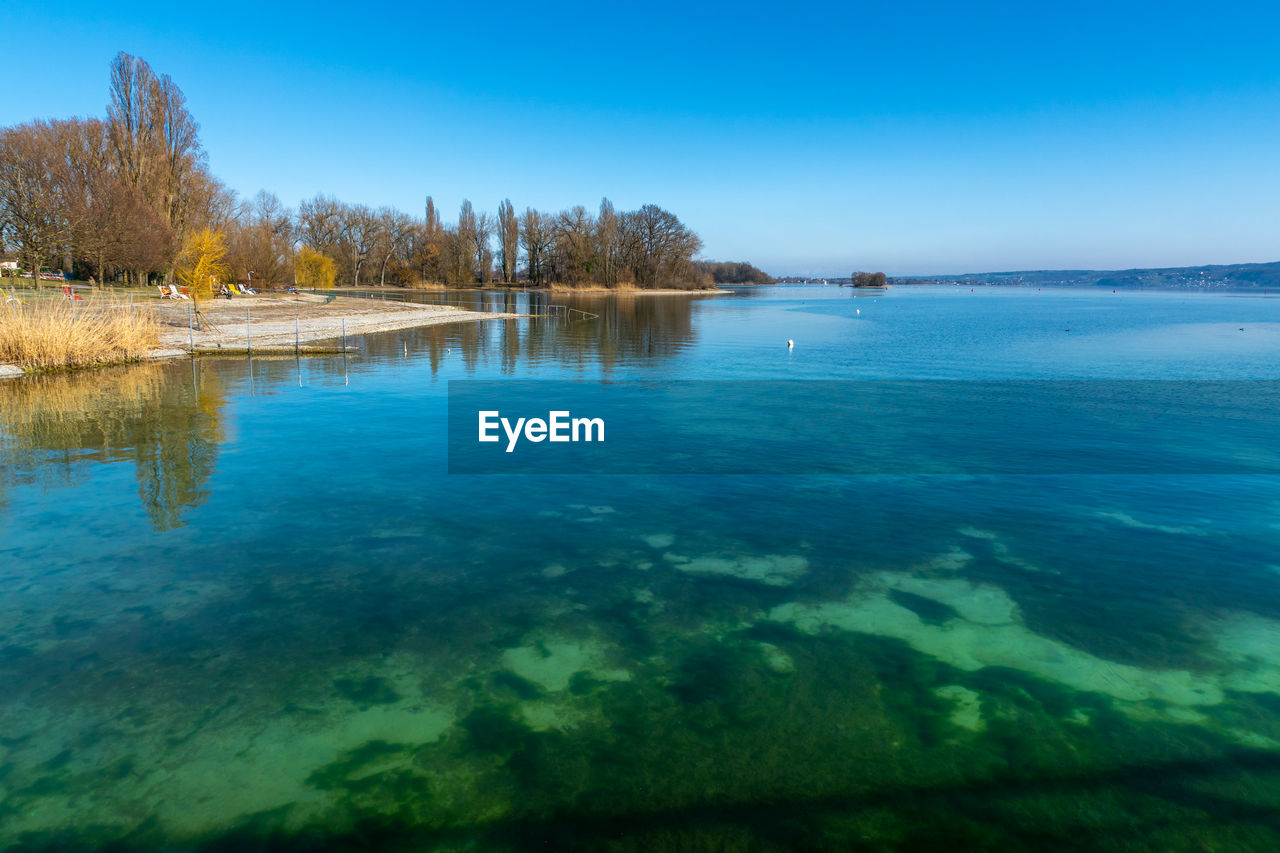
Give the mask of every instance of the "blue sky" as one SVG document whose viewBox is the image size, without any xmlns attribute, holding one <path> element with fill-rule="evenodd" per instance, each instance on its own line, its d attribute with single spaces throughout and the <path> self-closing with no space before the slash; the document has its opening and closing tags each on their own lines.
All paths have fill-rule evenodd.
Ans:
<svg viewBox="0 0 1280 853">
<path fill-rule="evenodd" d="M 846 274 L 854 268 L 901 274 L 1040 268 L 1105 268 L 1280 260 L 1280 6 L 1260 3 L 1047 3 L 710 4 L 661 2 L 615 8 L 601 3 L 304 4 L 226 2 L 210 6 L 144 2 L 35 4 L 21 0 L 0 6 L 0 28 L 8 46 L 0 92 L 0 123 L 106 112 L 109 61 L 119 49 L 141 56 L 185 90 L 215 174 L 243 195 L 270 188 L 291 206 L 316 192 L 419 212 L 428 193 L 449 218 L 464 198 L 491 212 L 503 198 L 549 211 L 610 197 L 620 210 L 655 202 L 675 212 L 704 238 L 706 258 L 750 260 L 776 274 Z"/>
</svg>

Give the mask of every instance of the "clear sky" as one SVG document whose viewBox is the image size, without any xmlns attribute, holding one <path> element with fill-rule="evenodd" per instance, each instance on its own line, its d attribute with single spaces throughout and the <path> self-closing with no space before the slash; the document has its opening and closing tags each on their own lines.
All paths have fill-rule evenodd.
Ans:
<svg viewBox="0 0 1280 853">
<path fill-rule="evenodd" d="M 707 259 L 750 260 L 774 274 L 846 274 L 856 268 L 907 274 L 1042 268 L 1107 268 L 1280 260 L 1280 3 L 910 2 L 854 4 L 456 2 L 441 4 L 224 2 L 213 4 L 8 1 L 1 5 L 0 126 L 35 118 L 105 114 L 109 61 L 120 49 L 142 57 L 185 90 L 215 174 L 245 196 L 267 187 L 290 206 L 317 192 L 420 213 L 426 194 L 451 218 L 464 197 L 491 213 L 503 198 L 549 211 L 610 197 L 620 211 L 652 202 L 674 211 L 703 237 Z"/>
</svg>

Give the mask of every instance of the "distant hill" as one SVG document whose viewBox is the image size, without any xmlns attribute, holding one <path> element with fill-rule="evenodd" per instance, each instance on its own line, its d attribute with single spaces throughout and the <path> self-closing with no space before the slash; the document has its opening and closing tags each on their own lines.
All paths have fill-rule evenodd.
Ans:
<svg viewBox="0 0 1280 853">
<path fill-rule="evenodd" d="M 982 284 L 1036 286 L 1076 286 L 1121 289 L 1220 289 L 1247 290 L 1280 289 L 1280 262 L 1264 263 L 1103 271 L 1093 270 L 1049 270 L 1017 271 L 890 279 L 891 284 Z"/>
</svg>

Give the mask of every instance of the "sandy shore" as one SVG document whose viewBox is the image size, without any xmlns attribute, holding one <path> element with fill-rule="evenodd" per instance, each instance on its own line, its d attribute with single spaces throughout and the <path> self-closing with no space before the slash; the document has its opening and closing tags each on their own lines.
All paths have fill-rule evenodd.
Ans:
<svg viewBox="0 0 1280 853">
<path fill-rule="evenodd" d="M 338 343 L 344 331 L 348 337 L 438 324 L 511 318 L 521 315 L 469 311 L 448 306 L 413 304 L 340 296 L 331 300 L 317 295 L 260 294 L 255 296 L 210 300 L 202 305 L 206 328 L 190 331 L 188 324 L 190 301 L 148 301 L 147 307 L 153 310 L 162 328 L 158 346 L 147 358 L 158 359 L 188 355 L 193 342 L 197 352 L 216 352 L 221 349 L 245 350 L 251 342 L 253 349 L 312 344 L 321 341 Z M 15 365 L 0 363 L 0 379 L 21 377 L 25 372 Z"/>
<path fill-rule="evenodd" d="M 193 339 L 197 350 L 222 347 L 244 347 L 251 341 L 254 346 L 292 346 L 296 339 L 300 344 L 334 340 L 342 337 L 344 321 L 346 336 L 351 336 L 454 322 L 484 320 L 516 316 L 464 310 L 447 306 L 427 305 L 338 297 L 331 302 L 314 295 L 286 296 L 274 294 L 206 302 L 203 314 L 207 321 L 207 329 L 188 332 L 186 303 L 170 303 L 159 309 L 161 322 L 170 326 L 161 336 L 161 348 L 187 350 Z"/>
</svg>

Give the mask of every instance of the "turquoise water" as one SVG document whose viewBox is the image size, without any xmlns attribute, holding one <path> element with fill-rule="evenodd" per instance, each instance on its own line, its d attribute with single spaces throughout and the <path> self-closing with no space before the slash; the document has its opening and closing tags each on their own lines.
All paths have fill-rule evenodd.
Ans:
<svg viewBox="0 0 1280 853">
<path fill-rule="evenodd" d="M 447 475 L 447 387 L 449 379 L 724 380 L 1278 379 L 1280 299 L 1249 296 L 936 288 L 869 294 L 817 287 L 752 289 L 715 297 L 556 297 L 600 316 L 594 321 L 496 320 L 365 337 L 355 358 L 185 360 L 0 384 L 0 849 L 826 850 L 972 849 L 1280 850 L 1280 480 L 1247 474 L 751 476 Z M 1230 455 L 1213 436 L 1188 432 L 1187 446 Z"/>
</svg>

